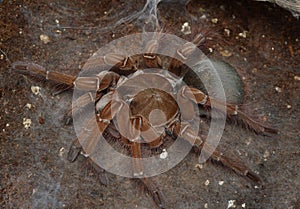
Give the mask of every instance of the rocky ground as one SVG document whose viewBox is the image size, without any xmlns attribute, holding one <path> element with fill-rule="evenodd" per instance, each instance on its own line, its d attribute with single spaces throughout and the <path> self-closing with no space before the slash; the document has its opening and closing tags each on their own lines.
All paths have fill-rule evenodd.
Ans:
<svg viewBox="0 0 300 209">
<path fill-rule="evenodd" d="M 135 1 L 48 1 L 4 1 L 0 2 L 0 56 L 0 118 L 0 208 L 154 208 L 153 201 L 136 181 L 111 174 L 107 174 L 110 181 L 108 186 L 101 185 L 96 173 L 87 167 L 83 158 L 73 164 L 66 161 L 66 154 L 71 142 L 76 136 L 72 125 L 65 125 L 65 114 L 71 106 L 72 92 L 66 92 L 56 96 L 51 95 L 52 89 L 46 85 L 32 81 L 11 71 L 11 63 L 18 61 L 28 61 L 40 64 L 48 69 L 75 75 L 91 55 L 105 44 L 120 37 L 142 31 L 141 21 L 136 20 L 120 22 L 124 17 L 132 17 L 143 8 L 145 2 Z M 190 153 L 181 163 L 167 172 L 153 178 L 165 195 L 168 208 L 288 208 L 293 209 L 300 208 L 300 164 L 299 160 L 300 134 L 299 130 L 300 102 L 300 22 L 288 12 L 270 3 L 247 1 L 214 1 L 191 1 L 186 7 L 180 2 L 165 1 L 158 5 L 158 18 L 161 25 L 168 32 L 188 40 L 192 39 L 193 34 L 204 30 L 214 37 L 204 48 L 208 56 L 220 60 L 226 61 L 236 68 L 244 83 L 246 95 L 244 101 L 245 111 L 265 123 L 280 130 L 280 134 L 268 137 L 259 135 L 232 124 L 227 125 L 219 148 L 225 152 L 232 152 L 262 177 L 264 187 L 257 187 L 250 181 L 221 166 L 208 162 L 200 166 L 194 153 Z M 180 30 L 186 21 L 190 27 L 192 34 L 186 35 Z M 32 92 L 31 86 L 41 86 L 39 94 Z"/>
</svg>

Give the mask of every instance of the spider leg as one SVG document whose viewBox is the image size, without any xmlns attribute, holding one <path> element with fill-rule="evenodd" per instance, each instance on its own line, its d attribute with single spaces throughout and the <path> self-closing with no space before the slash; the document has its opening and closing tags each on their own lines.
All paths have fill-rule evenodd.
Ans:
<svg viewBox="0 0 300 209">
<path fill-rule="evenodd" d="M 152 39 L 146 44 L 145 49 L 145 53 L 143 54 L 143 58 L 146 66 L 149 68 L 161 68 L 162 66 L 162 62 L 160 58 L 160 57 L 155 54 L 157 52 L 159 44 L 158 41 L 158 39 Z"/>
<path fill-rule="evenodd" d="M 154 201 L 158 207 L 162 209 L 165 208 L 165 199 L 162 193 L 151 179 L 147 178 L 143 178 L 143 169 L 141 147 L 141 136 L 150 137 L 153 133 L 151 132 L 155 130 L 150 130 L 150 133 L 145 134 L 144 135 L 142 130 L 148 130 L 153 127 L 149 127 L 149 123 L 145 122 L 147 121 L 144 117 L 139 115 L 140 116 L 135 116 L 130 118 L 130 123 L 133 125 L 129 126 L 127 122 L 127 128 L 128 132 L 126 132 L 130 134 L 130 143 L 132 155 L 133 171 L 133 176 L 138 177 L 139 177 L 140 181 L 143 183 L 147 190 L 151 195 Z M 154 137 L 158 137 L 153 141 L 160 139 L 159 134 L 155 133 Z"/>
<path fill-rule="evenodd" d="M 208 96 L 198 89 L 191 87 L 184 86 L 180 91 L 179 95 L 180 99 L 189 99 L 193 101 L 195 103 L 203 106 L 209 108 L 213 105 L 217 110 L 222 111 L 225 106 L 227 116 L 232 117 L 234 117 L 240 120 L 244 124 L 252 130 L 257 133 L 262 134 L 270 133 L 273 134 L 277 134 L 278 130 L 265 126 L 262 124 L 252 119 L 247 115 L 239 109 L 238 105 L 230 104 L 225 104 L 213 98 L 208 97 Z"/>
<path fill-rule="evenodd" d="M 34 80 L 42 81 L 49 80 L 59 84 L 62 85 L 62 89 L 60 89 L 60 92 L 73 88 L 73 83 L 77 77 L 69 75 L 53 71 L 48 71 L 43 67 L 37 64 L 24 62 L 16 62 L 12 64 L 12 69 L 19 73 L 23 75 L 25 75 L 33 79 Z"/>
<path fill-rule="evenodd" d="M 259 176 L 248 168 L 246 165 L 239 160 L 231 157 L 225 156 L 223 153 L 216 149 L 215 150 L 207 143 L 206 143 L 202 145 L 201 153 L 202 152 L 204 152 L 206 154 L 211 154 L 210 158 L 218 162 L 219 162 L 224 166 L 232 170 L 238 174 L 242 176 L 246 177 L 253 181 L 257 183 L 262 183 L 262 182 Z"/>
<path fill-rule="evenodd" d="M 74 162 L 77 158 L 83 151 L 83 150 L 79 141 L 77 137 L 72 143 L 69 149 L 67 156 L 67 160 L 71 162 Z M 91 165 L 93 170 L 99 175 L 100 181 L 103 185 L 107 186 L 109 183 L 109 181 L 106 173 L 105 170 L 96 164 L 89 158 L 87 158 L 89 165 Z"/>
<path fill-rule="evenodd" d="M 109 53 L 103 56 L 95 56 L 91 57 L 88 61 L 84 66 L 85 71 L 86 70 L 95 69 L 101 67 L 105 67 L 105 65 L 111 66 L 115 66 L 123 70 L 133 70 L 137 69 L 132 58 L 130 57 L 125 57 L 127 56 L 120 54 L 122 53 Z"/>
<path fill-rule="evenodd" d="M 74 162 L 77 158 L 81 152 L 82 150 L 81 144 L 80 143 L 77 137 L 74 141 L 73 139 L 73 142 L 72 142 L 67 155 L 67 160 L 71 162 Z"/>
<path fill-rule="evenodd" d="M 141 156 L 140 143 L 138 142 L 132 144 L 132 150 L 133 164 L 134 176 L 138 176 L 140 177 L 139 179 L 143 184 L 152 197 L 155 203 L 160 209 L 164 209 L 166 204 L 165 203 L 165 198 L 162 192 L 156 185 L 153 180 L 152 180 L 149 178 L 141 178 L 141 177 L 143 174 L 143 169 L 142 165 Z"/>
<path fill-rule="evenodd" d="M 179 137 L 190 143 L 193 146 L 199 147 L 203 144 L 203 140 L 202 139 L 194 129 L 188 122 L 184 122 L 176 121 L 177 122 L 173 123 L 169 129 L 171 129 L 170 132 L 174 134 L 177 137 Z"/>
<path fill-rule="evenodd" d="M 192 145 L 200 152 L 200 150 L 206 155 L 210 155 L 211 159 L 221 163 L 221 164 L 237 173 L 250 179 L 255 182 L 260 183 L 261 183 L 261 180 L 259 176 L 252 171 L 244 164 L 240 161 L 236 159 L 225 156 L 223 153 L 215 149 L 207 143 L 205 143 L 205 137 L 203 136 L 200 137 L 191 127 L 188 123 L 183 123 L 177 122 L 173 124 L 172 130 L 176 137 L 180 137 L 188 142 Z"/>
<path fill-rule="evenodd" d="M 192 42 L 188 42 L 184 44 L 180 47 L 177 50 L 174 57 L 171 61 L 169 70 L 173 73 L 178 74 L 176 71 L 180 70 L 180 67 L 184 66 L 182 64 L 187 62 L 189 57 L 193 54 L 199 45 L 204 41 L 205 41 L 205 37 L 200 33 L 201 34 L 196 35 Z M 180 75 L 178 76 L 180 76 L 184 75 L 187 71 L 189 69 L 185 69 L 185 70 L 179 73 Z"/>
<path fill-rule="evenodd" d="M 106 95 L 102 91 L 115 86 L 119 79 L 119 75 L 113 72 L 111 72 L 105 71 L 100 73 L 94 77 L 79 77 L 74 81 L 74 85 L 76 89 L 80 89 L 86 91 L 91 91 L 84 94 L 79 97 L 74 101 L 71 109 L 67 112 L 66 119 L 66 124 L 70 123 L 72 116 L 72 112 L 74 116 L 75 115 L 80 111 L 78 110 L 83 110 L 86 106 L 90 104 L 94 104 L 99 101 L 102 97 Z M 96 93 L 92 93 L 93 90 Z"/>
<path fill-rule="evenodd" d="M 117 74 L 113 72 L 109 71 L 103 71 L 101 72 L 95 76 L 91 77 L 78 77 L 74 82 L 75 89 L 76 88 L 81 90 L 90 91 L 99 92 L 108 88 L 112 86 L 115 86 L 120 76 Z"/>
<path fill-rule="evenodd" d="M 165 209 L 166 207 L 165 198 L 163 194 L 156 185 L 150 178 L 139 178 L 139 179 L 143 184 L 147 190 L 151 195 L 153 199 L 157 206 L 161 209 Z"/>
</svg>

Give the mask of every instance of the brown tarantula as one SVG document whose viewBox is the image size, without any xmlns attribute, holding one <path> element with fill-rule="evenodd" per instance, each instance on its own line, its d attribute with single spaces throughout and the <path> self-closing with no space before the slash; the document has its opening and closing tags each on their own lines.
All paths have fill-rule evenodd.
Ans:
<svg viewBox="0 0 300 209">
<path fill-rule="evenodd" d="M 93 71 L 93 76 L 81 76 L 77 77 L 56 72 L 47 71 L 43 67 L 31 63 L 17 62 L 13 64 L 13 69 L 25 75 L 33 77 L 43 77 L 58 84 L 64 85 L 65 89 L 74 89 L 83 93 L 76 97 L 73 106 L 73 116 L 79 114 L 88 104 L 93 106 L 94 116 L 82 122 L 82 127 L 77 134 L 77 138 L 73 143 L 68 155 L 69 161 L 74 161 L 81 152 L 90 157 L 97 151 L 100 141 L 97 133 L 103 134 L 106 130 L 111 137 L 123 144 L 132 155 L 132 164 L 131 168 L 133 177 L 138 177 L 150 193 L 159 208 L 166 208 L 162 192 L 158 188 L 145 172 L 145 166 L 142 162 L 143 151 L 142 147 L 148 147 L 153 150 L 162 146 L 168 138 L 179 138 L 184 140 L 201 152 L 209 154 L 211 158 L 217 161 L 241 175 L 247 177 L 256 182 L 260 181 L 259 177 L 244 164 L 228 157 L 207 143 L 206 136 L 199 134 L 199 126 L 195 126 L 190 122 L 198 113 L 199 108 L 209 109 L 213 106 L 218 111 L 231 118 L 235 118 L 257 133 L 278 133 L 275 129 L 269 128 L 253 120 L 240 110 L 238 105 L 225 103 L 217 98 L 213 98 L 197 88 L 185 85 L 183 79 L 188 71 L 194 71 L 187 66 L 195 64 L 198 58 L 202 60 L 201 56 L 194 59 L 197 48 L 203 41 L 203 37 L 198 34 L 192 42 L 186 42 L 174 49 L 175 55 L 171 57 L 159 53 L 159 48 L 167 49 L 168 45 L 162 47 L 164 38 L 162 33 L 153 33 L 151 39 L 141 44 L 143 53 L 126 55 L 119 49 L 113 52 L 92 56 L 84 67 L 84 71 Z M 133 42 L 128 45 L 134 47 Z M 139 42 L 136 38 L 134 41 Z"/>
</svg>

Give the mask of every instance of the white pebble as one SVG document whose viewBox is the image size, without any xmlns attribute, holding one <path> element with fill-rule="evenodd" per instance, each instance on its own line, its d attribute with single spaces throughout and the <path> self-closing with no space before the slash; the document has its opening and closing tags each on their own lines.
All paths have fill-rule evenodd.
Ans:
<svg viewBox="0 0 300 209">
<path fill-rule="evenodd" d="M 227 209 L 230 208 L 236 208 L 236 204 L 235 206 L 236 200 L 229 200 L 228 203 Z"/>
<path fill-rule="evenodd" d="M 202 169 L 203 168 L 203 164 L 197 164 L 196 163 L 195 168 Z"/>
<path fill-rule="evenodd" d="M 218 18 L 215 18 L 211 19 L 211 22 L 215 24 L 218 23 L 219 19 L 218 21 Z"/>
<path fill-rule="evenodd" d="M 224 181 L 219 181 L 218 185 L 219 184 L 221 187 L 224 183 Z"/>
<path fill-rule="evenodd" d="M 282 91 L 282 88 L 281 88 L 277 86 L 276 85 L 275 90 L 279 93 L 283 92 Z"/>
<path fill-rule="evenodd" d="M 224 29 L 225 35 L 229 37 L 230 35 L 230 30 L 226 28 Z"/>
<path fill-rule="evenodd" d="M 238 34 L 238 35 L 243 38 L 246 38 L 247 36 L 248 31 L 244 31 Z"/>
<path fill-rule="evenodd" d="M 62 157 L 65 150 L 64 146 L 63 148 L 62 146 L 59 151 L 59 156 Z"/>
<path fill-rule="evenodd" d="M 165 150 L 167 149 L 163 149 L 162 153 L 160 155 L 160 159 L 166 159 L 168 155 L 167 151 Z"/>
<path fill-rule="evenodd" d="M 208 186 L 210 182 L 209 180 L 206 180 L 204 184 L 206 186 Z"/>
<path fill-rule="evenodd" d="M 181 32 L 182 32 L 186 35 L 191 34 L 191 27 L 190 27 L 188 22 L 185 22 L 182 26 Z"/>
<path fill-rule="evenodd" d="M 300 81 L 300 76 L 294 76 L 294 80 Z"/>
<path fill-rule="evenodd" d="M 31 91 L 36 95 L 40 94 L 40 89 L 42 89 L 38 86 L 31 86 Z"/>
<path fill-rule="evenodd" d="M 25 129 L 31 128 L 30 127 L 32 122 L 31 119 L 23 118 L 23 124 Z"/>
<path fill-rule="evenodd" d="M 45 35 L 46 34 L 42 34 L 40 35 L 40 39 L 44 44 L 48 44 L 50 41 L 50 40 L 49 36 Z"/>
<path fill-rule="evenodd" d="M 32 105 L 29 103 L 28 102 L 25 106 L 26 108 L 31 109 Z"/>
</svg>

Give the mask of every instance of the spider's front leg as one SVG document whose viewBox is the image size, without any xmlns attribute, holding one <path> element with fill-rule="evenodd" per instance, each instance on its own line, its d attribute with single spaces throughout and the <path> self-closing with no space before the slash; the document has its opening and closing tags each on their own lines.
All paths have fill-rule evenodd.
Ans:
<svg viewBox="0 0 300 209">
<path fill-rule="evenodd" d="M 73 116 L 74 115 L 78 114 L 79 110 L 84 108 L 90 104 L 98 105 L 98 109 L 105 106 L 110 100 L 111 102 L 113 92 L 108 93 L 104 97 L 102 91 L 115 86 L 120 76 L 114 72 L 104 71 L 93 77 L 79 77 L 73 82 L 76 89 L 83 90 L 88 92 L 82 95 L 74 101 L 72 109 L 69 113 L 73 112 Z M 77 139 L 72 142 L 68 155 L 68 160 L 72 162 L 76 160 L 77 156 L 81 153 L 82 149 L 80 142 Z M 95 121 L 92 120 L 87 122 L 87 124 L 92 125 Z M 99 126 L 105 129 L 105 128 L 103 124 Z M 91 91 L 97 92 L 94 95 Z M 88 127 L 93 127 L 91 126 L 85 126 Z"/>
<path fill-rule="evenodd" d="M 73 84 L 76 78 L 77 77 L 73 76 L 53 71 L 49 71 L 47 70 L 43 67 L 37 64 L 24 62 L 16 62 L 12 64 L 12 68 L 14 71 L 38 81 L 51 81 L 57 84 L 57 90 L 58 91 L 53 94 L 58 94 L 66 90 L 72 89 L 74 85 L 75 84 Z"/>
<path fill-rule="evenodd" d="M 208 108 L 211 108 L 213 103 L 213 105 L 217 110 L 222 111 L 224 106 L 228 117 L 232 117 L 232 118 L 236 117 L 239 120 L 245 125 L 255 132 L 261 134 L 268 134 L 266 133 L 277 134 L 278 130 L 265 126 L 262 124 L 252 119 L 239 109 L 238 105 L 229 104 L 225 104 L 215 99 L 209 97 L 201 91 L 198 89 L 191 87 L 184 86 L 180 91 L 179 95 L 178 93 L 179 100 L 191 100 L 195 103 L 199 105 L 201 105 Z"/>
</svg>

